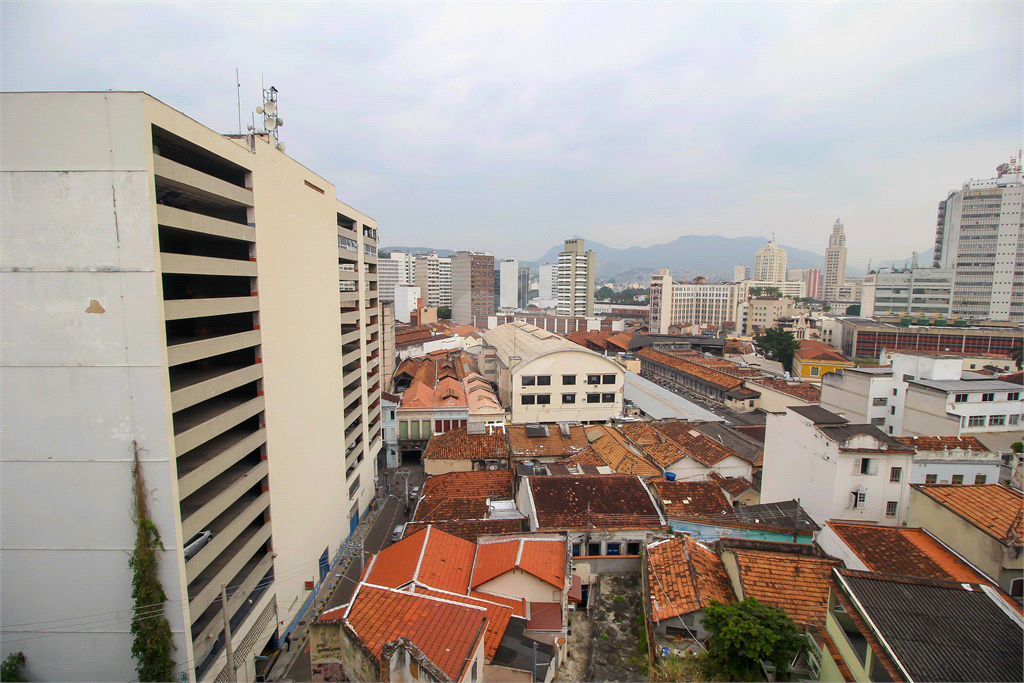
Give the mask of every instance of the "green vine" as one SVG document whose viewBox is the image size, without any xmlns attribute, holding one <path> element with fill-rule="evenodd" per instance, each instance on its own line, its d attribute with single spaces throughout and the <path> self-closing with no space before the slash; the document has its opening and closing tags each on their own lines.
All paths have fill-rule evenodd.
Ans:
<svg viewBox="0 0 1024 683">
<path fill-rule="evenodd" d="M 134 571 L 132 597 L 135 601 L 134 614 L 131 629 L 134 639 L 131 653 L 138 663 L 136 669 L 140 681 L 174 681 L 174 663 L 169 654 L 175 649 L 170 625 L 163 611 L 163 603 L 168 600 L 158 577 L 158 561 L 157 550 L 164 550 L 157 527 L 151 520 L 146 499 L 146 490 L 140 468 L 138 443 L 134 443 L 132 520 L 138 527 L 135 548 L 128 565 Z"/>
</svg>

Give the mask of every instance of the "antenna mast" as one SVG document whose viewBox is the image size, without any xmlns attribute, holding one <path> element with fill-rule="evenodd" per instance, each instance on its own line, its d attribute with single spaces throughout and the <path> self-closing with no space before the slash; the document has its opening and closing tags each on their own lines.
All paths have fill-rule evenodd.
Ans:
<svg viewBox="0 0 1024 683">
<path fill-rule="evenodd" d="M 240 89 L 239 72 L 237 67 L 236 70 L 236 91 L 238 111 L 238 117 L 239 135 L 243 134 L 242 133 L 241 113 L 240 94 Z"/>
</svg>

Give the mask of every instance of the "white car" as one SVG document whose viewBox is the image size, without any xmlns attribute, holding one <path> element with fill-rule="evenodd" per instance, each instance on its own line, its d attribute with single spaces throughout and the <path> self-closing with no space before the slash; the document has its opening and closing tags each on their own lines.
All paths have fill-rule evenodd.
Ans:
<svg viewBox="0 0 1024 683">
<path fill-rule="evenodd" d="M 211 541 L 213 535 L 211 531 L 207 530 L 195 535 L 184 545 L 184 555 L 186 562 L 190 559 Z"/>
<path fill-rule="evenodd" d="M 406 524 L 402 523 L 397 525 L 394 529 L 391 538 L 392 542 L 396 542 L 402 539 L 406 528 Z"/>
<path fill-rule="evenodd" d="M 417 498 L 418 498 L 420 491 L 420 487 L 418 486 L 414 486 L 410 491 L 410 499 L 413 500 Z"/>
</svg>

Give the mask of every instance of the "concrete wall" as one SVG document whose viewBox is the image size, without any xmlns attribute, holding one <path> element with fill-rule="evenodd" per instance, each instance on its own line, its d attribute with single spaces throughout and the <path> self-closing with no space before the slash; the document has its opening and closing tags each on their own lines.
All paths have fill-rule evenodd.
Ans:
<svg viewBox="0 0 1024 683">
<path fill-rule="evenodd" d="M 525 599 L 530 602 L 563 602 L 563 591 L 520 569 L 516 568 L 478 586 L 476 590 Z"/>
<path fill-rule="evenodd" d="M 666 472 L 676 473 L 678 481 L 691 481 L 706 480 L 708 472 L 716 472 L 725 477 L 738 477 L 750 479 L 752 475 L 752 463 L 737 456 L 728 456 L 709 468 L 689 457 L 683 459 L 666 468 Z"/>
<path fill-rule="evenodd" d="M 518 424 L 538 422 L 576 422 L 605 421 L 622 413 L 624 384 L 624 369 L 613 361 L 582 349 L 558 351 L 541 356 L 516 368 L 511 374 L 503 369 L 499 373 L 499 396 L 503 404 L 511 407 L 513 423 Z M 522 405 L 522 394 L 550 394 L 551 404 Z M 615 374 L 615 384 L 587 385 L 587 374 Z M 547 386 L 522 386 L 523 375 L 535 376 L 546 375 L 551 377 L 551 384 Z M 586 399 L 588 393 L 614 393 L 615 402 L 587 404 Z M 562 376 L 567 374 L 576 375 L 576 385 L 562 385 Z M 575 394 L 575 404 L 562 404 L 562 394 Z"/>
<path fill-rule="evenodd" d="M 469 459 L 424 459 L 423 462 L 424 471 L 427 476 L 434 476 L 454 472 L 465 472 L 473 470 L 473 462 Z"/>
<path fill-rule="evenodd" d="M 179 672 L 192 657 L 180 525 L 163 326 L 149 142 L 142 94 L 41 94 L 0 95 L 5 129 L 19 132 L 2 136 L 0 203 L 3 207 L 1 288 L 3 336 L 0 471 L 2 481 L 0 545 L 3 549 L 0 655 L 21 651 L 27 655 L 26 676 L 46 680 L 133 680 L 136 676 L 131 650 L 131 574 L 127 562 L 134 546 L 135 528 L 130 519 L 133 441 L 139 445 L 150 511 L 167 551 L 160 553 L 160 579 L 168 595 L 166 611 L 174 636 Z M 58 131 L 70 126 L 90 132 L 76 136 L 73 148 Z"/>
</svg>

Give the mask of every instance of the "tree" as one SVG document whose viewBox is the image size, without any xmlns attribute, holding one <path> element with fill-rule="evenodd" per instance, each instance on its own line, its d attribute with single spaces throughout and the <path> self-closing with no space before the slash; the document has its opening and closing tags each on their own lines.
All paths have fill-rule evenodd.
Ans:
<svg viewBox="0 0 1024 683">
<path fill-rule="evenodd" d="M 1022 370 L 1024 365 L 1024 346 L 1019 346 L 1014 348 L 1011 352 L 1011 356 L 1015 363 L 1017 367 L 1018 371 Z"/>
<path fill-rule="evenodd" d="M 606 286 L 602 286 L 595 294 L 595 298 L 605 300 L 611 299 L 615 293 L 610 287 Z"/>
<path fill-rule="evenodd" d="M 437 315 L 438 319 L 451 319 L 452 315 L 451 308 L 448 306 L 437 306 Z"/>
<path fill-rule="evenodd" d="M 158 550 L 164 550 L 157 527 L 150 518 L 146 497 L 146 489 L 140 468 L 139 447 L 134 442 L 135 458 L 132 468 L 133 492 L 132 519 L 137 526 L 135 550 L 129 560 L 129 566 L 133 571 L 133 583 L 132 597 L 135 601 L 134 616 L 131 626 L 133 636 L 132 655 L 137 661 L 136 669 L 140 681 L 171 681 L 175 678 L 173 670 L 175 663 L 169 656 L 175 647 L 169 622 L 163 612 L 163 603 L 168 600 L 158 577 Z"/>
<path fill-rule="evenodd" d="M 22 675 L 21 670 L 25 663 L 26 659 L 22 652 L 11 652 L 0 666 L 0 681 L 24 682 L 28 680 Z"/>
<path fill-rule="evenodd" d="M 781 363 L 787 372 L 792 370 L 792 361 L 794 353 L 800 349 L 800 343 L 791 332 L 774 328 L 769 328 L 754 337 L 753 344 L 767 356 Z"/>
<path fill-rule="evenodd" d="M 760 661 L 772 662 L 780 673 L 786 672 L 788 664 L 795 655 L 808 649 L 807 642 L 792 619 L 782 609 L 761 603 L 752 596 L 740 602 L 735 602 L 728 605 L 712 600 L 701 623 L 710 634 L 707 656 L 714 664 L 735 680 L 747 681 L 761 679 Z"/>
</svg>

